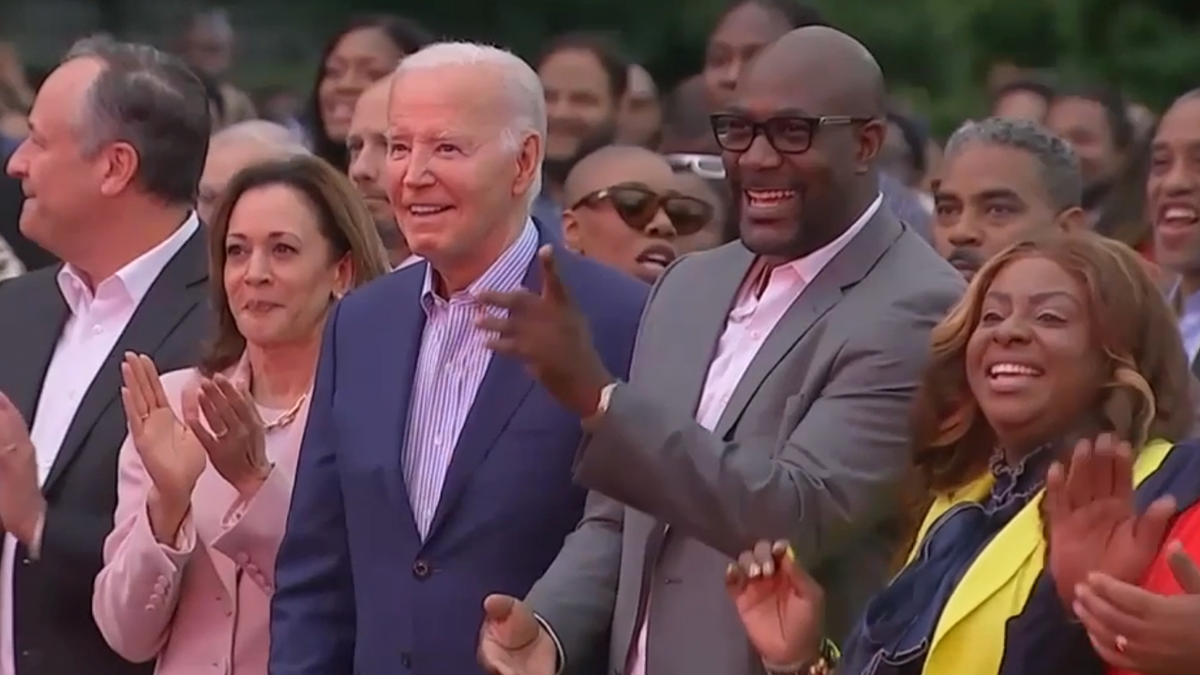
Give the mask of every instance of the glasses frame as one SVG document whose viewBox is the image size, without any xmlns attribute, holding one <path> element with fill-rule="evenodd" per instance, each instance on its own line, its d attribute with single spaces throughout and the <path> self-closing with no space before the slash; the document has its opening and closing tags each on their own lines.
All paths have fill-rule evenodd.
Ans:
<svg viewBox="0 0 1200 675">
<path fill-rule="evenodd" d="M 825 116 L 813 117 L 790 115 L 777 116 L 758 122 L 741 115 L 729 113 L 710 114 L 710 125 L 717 144 L 725 151 L 739 153 L 748 151 L 760 134 L 766 137 L 769 144 L 778 153 L 788 155 L 803 154 L 811 148 L 817 132 L 821 127 L 832 126 L 846 126 L 870 122 L 873 118 L 846 116 Z M 781 122 L 802 122 L 809 126 L 808 141 L 802 148 L 783 150 L 778 146 L 770 129 L 771 125 Z M 751 124 L 751 133 L 749 139 L 743 144 L 729 144 L 722 137 L 718 127 L 726 121 L 736 121 Z"/>
<path fill-rule="evenodd" d="M 663 156 L 676 172 L 686 172 L 691 173 L 703 179 L 720 181 L 725 179 L 726 173 L 720 155 L 716 154 L 690 153 L 671 153 Z"/>
<path fill-rule="evenodd" d="M 658 210 L 662 210 L 668 215 L 677 236 L 687 236 L 703 230 L 705 225 L 710 221 L 715 214 L 715 208 L 709 203 L 694 197 L 676 192 L 660 193 L 644 186 L 622 183 L 588 193 L 574 203 L 569 209 L 574 210 L 582 207 L 593 208 L 601 202 L 609 202 L 613 209 L 625 224 L 633 229 L 644 232 Z M 642 193 L 653 198 L 656 202 L 656 208 L 646 222 L 640 226 L 630 223 L 611 199 L 612 194 L 618 190 L 630 190 Z M 665 208 L 664 203 L 672 199 L 686 200 L 701 205 L 708 216 L 700 219 L 699 226 L 692 231 L 683 231 Z"/>
</svg>

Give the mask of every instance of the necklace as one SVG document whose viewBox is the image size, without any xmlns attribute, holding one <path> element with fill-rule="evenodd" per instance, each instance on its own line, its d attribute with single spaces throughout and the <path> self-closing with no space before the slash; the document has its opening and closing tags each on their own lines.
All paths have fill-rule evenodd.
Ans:
<svg viewBox="0 0 1200 675">
<path fill-rule="evenodd" d="M 305 393 L 295 401 L 291 407 L 273 420 L 268 422 L 264 422 L 264 432 L 268 433 L 275 430 L 288 426 L 293 422 L 301 409 L 308 398 L 308 393 Z"/>
</svg>

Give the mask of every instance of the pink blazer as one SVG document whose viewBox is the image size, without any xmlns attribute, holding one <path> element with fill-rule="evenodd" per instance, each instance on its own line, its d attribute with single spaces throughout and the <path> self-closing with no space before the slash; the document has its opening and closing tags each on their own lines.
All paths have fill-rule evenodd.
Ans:
<svg viewBox="0 0 1200 675">
<path fill-rule="evenodd" d="M 93 612 L 101 633 L 116 652 L 131 662 L 146 662 L 157 658 L 156 675 L 266 675 L 269 647 L 269 611 L 276 555 L 283 533 L 291 494 L 297 455 L 307 414 L 307 401 L 291 424 L 267 433 L 267 451 L 275 466 L 255 497 L 244 504 L 236 491 L 209 465 L 194 490 L 190 514 L 181 528 L 175 547 L 162 546 L 152 534 L 145 501 L 151 482 L 130 437 L 121 448 L 116 526 L 104 545 L 105 566 L 95 581 Z M 198 373 L 191 369 L 167 374 L 161 378 L 171 406 L 180 415 L 181 393 L 198 382 Z"/>
</svg>

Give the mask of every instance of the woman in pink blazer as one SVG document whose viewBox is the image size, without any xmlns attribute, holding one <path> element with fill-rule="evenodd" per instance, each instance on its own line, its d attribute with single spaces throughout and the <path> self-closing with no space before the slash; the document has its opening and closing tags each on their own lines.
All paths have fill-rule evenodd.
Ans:
<svg viewBox="0 0 1200 675">
<path fill-rule="evenodd" d="M 101 631 L 114 650 L 134 663 L 157 659 L 156 673 L 170 675 L 214 674 L 266 675 L 269 646 L 269 612 L 275 557 L 283 531 L 324 321 L 331 306 L 347 289 L 385 273 L 387 256 L 372 220 L 346 180 L 327 165 L 307 156 L 253 166 L 234 178 L 211 223 L 212 307 L 219 308 L 217 336 L 201 367 L 159 376 L 149 357 L 127 353 L 123 367 L 123 399 L 130 432 L 121 453 L 116 527 L 105 543 L 105 567 L 96 580 L 92 610 Z"/>
</svg>

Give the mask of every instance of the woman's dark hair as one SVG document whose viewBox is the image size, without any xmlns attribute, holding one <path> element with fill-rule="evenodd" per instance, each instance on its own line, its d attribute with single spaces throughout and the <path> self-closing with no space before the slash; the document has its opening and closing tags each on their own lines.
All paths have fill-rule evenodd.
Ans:
<svg viewBox="0 0 1200 675">
<path fill-rule="evenodd" d="M 420 50 L 435 40 L 431 33 L 418 23 L 408 18 L 392 15 L 373 14 L 354 17 L 328 39 L 321 51 L 311 97 L 308 103 L 304 121 L 310 135 L 312 152 L 344 173 L 348 166 L 348 152 L 343 141 L 336 141 L 328 137 L 320 108 L 319 91 L 324 75 L 325 63 L 342 38 L 353 31 L 369 28 L 380 29 L 404 56 Z"/>
<path fill-rule="evenodd" d="M 793 0 L 731 0 L 718 16 L 714 26 L 718 25 L 732 12 L 747 4 L 755 4 L 769 11 L 779 14 L 791 30 L 809 26 L 829 26 L 819 9 L 811 5 Z"/>
<path fill-rule="evenodd" d="M 210 262 L 210 304 L 217 317 L 217 331 L 198 367 L 203 375 L 210 376 L 226 370 L 238 362 L 247 345 L 230 310 L 224 283 L 224 270 L 226 262 L 226 240 L 232 212 L 238 201 L 249 191 L 277 185 L 286 186 L 301 194 L 316 215 L 322 235 L 330 245 L 333 261 L 348 255 L 351 263 L 351 286 L 358 287 L 389 272 L 388 254 L 381 240 L 374 220 L 349 180 L 325 161 L 310 155 L 299 155 L 252 165 L 235 175 L 216 206 L 208 234 Z"/>
<path fill-rule="evenodd" d="M 1119 151 L 1128 151 L 1135 138 L 1135 129 L 1129 117 L 1126 101 L 1118 91 L 1111 87 L 1095 84 L 1081 84 L 1066 87 L 1059 90 L 1053 98 L 1052 102 L 1075 98 L 1095 102 L 1103 108 L 1114 146 Z"/>
<path fill-rule="evenodd" d="M 563 51 L 584 51 L 594 56 L 606 74 L 609 84 L 609 90 L 614 104 L 618 105 L 628 91 L 630 62 L 615 42 L 603 33 L 584 31 L 566 33 L 557 37 L 544 50 L 537 62 L 538 69 L 551 57 Z"/>
<path fill-rule="evenodd" d="M 905 144 L 909 151 L 912 167 L 918 176 L 923 176 L 927 170 L 928 160 L 926 153 L 926 145 L 929 140 L 918 122 L 907 116 L 891 110 L 887 115 L 887 121 L 895 125 L 900 131 Z"/>
</svg>

